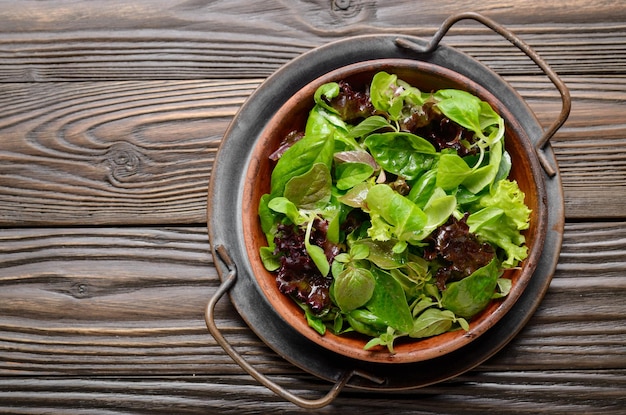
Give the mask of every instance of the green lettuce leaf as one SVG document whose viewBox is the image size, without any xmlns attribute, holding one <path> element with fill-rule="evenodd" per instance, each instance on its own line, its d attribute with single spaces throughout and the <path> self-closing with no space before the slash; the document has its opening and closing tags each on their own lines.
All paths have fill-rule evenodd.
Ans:
<svg viewBox="0 0 626 415">
<path fill-rule="evenodd" d="M 331 196 L 332 177 L 328 167 L 323 163 L 315 163 L 310 170 L 300 176 L 292 177 L 285 185 L 284 192 L 284 196 L 291 201 L 300 209 L 320 209 L 326 206 L 330 200 Z"/>
<path fill-rule="evenodd" d="M 334 140 L 332 137 L 332 130 L 327 131 L 319 131 L 319 134 L 313 134 L 305 136 L 294 144 L 281 156 L 272 172 L 271 179 L 271 197 L 282 196 L 287 182 L 294 177 L 302 175 L 306 173 L 317 163 L 323 163 L 330 170 L 333 161 L 334 145 Z"/>
<path fill-rule="evenodd" d="M 366 199 L 366 202 L 372 218 L 372 226 L 374 227 L 372 239 L 383 240 L 389 240 L 389 233 L 394 236 L 400 241 L 412 241 L 421 235 L 421 231 L 427 223 L 427 217 L 425 213 L 407 198 L 394 191 L 390 186 L 383 184 L 378 184 L 369 189 Z"/>
<path fill-rule="evenodd" d="M 401 332 L 408 333 L 413 327 L 413 318 L 406 299 L 405 293 L 401 285 L 389 274 L 381 270 L 374 268 L 372 272 L 375 278 L 375 287 L 372 294 L 372 297 L 365 307 L 386 324 Z"/>
<path fill-rule="evenodd" d="M 480 199 L 479 204 L 483 208 L 469 215 L 467 222 L 471 232 L 503 249 L 506 255 L 502 265 L 506 268 L 514 267 L 521 261 L 527 257 L 528 249 L 525 245 L 525 237 L 520 231 L 528 228 L 531 210 L 524 203 L 524 195 L 515 181 L 501 180 L 491 189 L 491 192 Z"/>
<path fill-rule="evenodd" d="M 491 300 L 496 288 L 498 279 L 501 273 L 498 267 L 498 261 L 495 257 L 489 264 L 477 270 L 469 276 L 459 281 L 456 281 L 448 284 L 447 288 L 443 291 L 441 300 L 443 307 L 451 311 L 456 315 L 461 317 L 468 318 L 472 317 L 486 307 Z"/>
<path fill-rule="evenodd" d="M 384 170 L 403 177 L 408 180 L 412 180 L 420 176 L 421 173 L 427 170 L 431 167 L 438 156 L 436 150 L 432 144 L 423 138 L 413 134 L 404 132 L 388 132 L 384 133 L 375 133 L 370 135 L 365 139 L 364 144 L 369 150 L 371 154 L 376 161 Z"/>
</svg>

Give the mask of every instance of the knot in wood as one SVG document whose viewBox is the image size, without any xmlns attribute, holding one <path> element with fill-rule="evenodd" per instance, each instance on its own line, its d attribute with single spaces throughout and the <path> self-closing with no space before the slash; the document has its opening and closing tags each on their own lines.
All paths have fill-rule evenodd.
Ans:
<svg viewBox="0 0 626 415">
<path fill-rule="evenodd" d="M 336 8 L 343 10 L 345 10 L 349 8 L 351 1 L 349 0 L 334 0 L 334 4 Z"/>
<path fill-rule="evenodd" d="M 91 295 L 88 284 L 87 284 L 83 282 L 79 282 L 81 283 L 76 283 L 72 284 L 70 291 L 70 294 L 75 298 L 87 298 L 91 296 Z"/>
<path fill-rule="evenodd" d="M 355 16 L 361 12 L 363 6 L 361 0 L 333 0 L 331 9 L 334 14 L 339 17 L 344 18 L 350 18 Z"/>
<path fill-rule="evenodd" d="M 141 166 L 141 154 L 136 147 L 129 143 L 123 142 L 112 144 L 105 157 L 105 158 L 110 170 L 110 172 L 114 179 L 119 181 L 124 179 L 137 173 Z"/>
</svg>

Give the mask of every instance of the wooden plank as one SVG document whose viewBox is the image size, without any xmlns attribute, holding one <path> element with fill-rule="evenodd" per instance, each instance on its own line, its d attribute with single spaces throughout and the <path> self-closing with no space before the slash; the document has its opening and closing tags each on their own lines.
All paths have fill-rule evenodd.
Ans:
<svg viewBox="0 0 626 415">
<path fill-rule="evenodd" d="M 212 81 L 156 81 L 0 84 L 0 106 L 7 108 L 0 123 L 0 226 L 108 224 L 159 224 L 165 222 L 175 224 L 202 223 L 206 221 L 206 195 L 213 161 L 222 136 L 236 111 L 259 84 L 260 80 L 216 80 Z M 606 76 L 597 78 L 564 77 L 574 97 L 572 113 L 567 123 L 552 141 L 561 170 L 568 218 L 622 218 L 626 209 L 626 128 L 621 121 L 621 115 L 625 110 L 626 79 L 622 76 Z M 542 77 L 512 76 L 506 78 L 527 100 L 543 125 L 549 125 L 560 111 L 560 100 L 552 85 Z"/>
<path fill-rule="evenodd" d="M 7 110 L 0 122 L 0 129 L 3 139 L 0 144 L 0 223 L 20 226 L 38 224 L 168 223 L 197 223 L 206 221 L 206 194 L 213 160 L 224 131 L 237 109 L 257 85 L 257 81 L 183 81 L 179 82 L 150 82 L 31 84 L 2 85 L 0 94 Z"/>
<path fill-rule="evenodd" d="M 623 199 L 623 189 L 626 184 L 626 127 L 618 114 L 625 110 L 626 80 L 623 76 L 593 78 L 573 76 L 567 76 L 562 78 L 571 91 L 572 99 L 572 108 L 568 120 L 551 141 L 558 162 L 565 195 L 566 217 L 574 219 L 605 218 L 616 218 L 626 211 L 616 199 Z M 542 125 L 548 126 L 557 118 L 561 107 L 560 98 L 551 84 L 533 77 L 513 76 L 505 78 L 525 99 L 536 115 Z"/>
<path fill-rule="evenodd" d="M 314 412 L 321 414 L 356 413 L 376 415 L 387 412 L 391 406 L 397 414 L 475 414 L 481 412 L 504 412 L 508 414 L 622 414 L 626 399 L 623 392 L 626 385 L 626 372 L 622 371 L 583 371 L 474 373 L 463 376 L 454 381 L 421 389 L 390 393 L 365 392 L 346 388 L 332 404 Z M 180 413 L 240 414 L 277 413 L 310 413 L 282 400 L 247 376 L 201 376 L 158 379 L 118 378 L 92 378 L 79 379 L 60 377 L 36 379 L 22 378 L 0 378 L 0 411 L 13 413 L 30 414 L 48 413 L 53 414 L 95 413 L 100 414 L 141 413 L 161 414 Z M 328 390 L 329 385 L 306 376 L 275 376 L 271 378 L 285 388 L 310 399 L 318 397 Z"/>
<path fill-rule="evenodd" d="M 146 375 L 206 375 L 243 373 L 208 335 L 202 316 L 205 305 L 219 283 L 211 258 L 204 227 L 179 228 L 96 228 L 4 229 L 0 238 L 0 375 L 82 375 L 121 376 L 139 373 Z M 480 371 L 624 369 L 626 362 L 626 304 L 621 300 L 626 294 L 626 223 L 568 223 L 560 262 L 548 293 L 528 325 L 508 347 L 480 367 Z M 218 325 L 237 349 L 256 366 L 268 373 L 290 375 L 302 373 L 268 349 L 237 315 L 228 300 L 219 301 Z"/>
<path fill-rule="evenodd" d="M 186 79 L 236 77 L 266 77 L 285 63 L 311 48 L 349 36 L 380 33 L 399 33 L 430 37 L 445 18 L 462 10 L 456 1 L 448 0 L 432 5 L 420 5 L 419 12 L 411 2 L 350 1 L 344 9 L 327 0 L 281 2 L 276 0 L 252 4 L 245 1 L 214 2 L 198 1 L 192 3 L 180 0 L 169 2 L 143 1 L 132 2 L 112 1 L 96 8 L 88 3 L 65 1 L 48 2 L 24 1 L 19 4 L 5 1 L 0 14 L 0 82 L 19 82 L 73 80 Z M 580 3 L 572 0 L 553 5 L 549 2 L 533 1 L 503 5 L 498 0 L 489 0 L 468 8 L 486 14 L 518 33 L 561 73 L 624 74 L 626 43 L 625 9 L 617 2 Z M 475 22 L 463 22 L 454 28 L 445 42 L 475 56 L 503 74 L 537 73 L 535 65 L 505 41 Z"/>
<path fill-rule="evenodd" d="M 0 68 L 0 82 L 34 82 L 55 81 L 193 79 L 253 78 L 266 77 L 288 62 L 313 48 L 346 37 L 335 34 L 327 38 L 317 38 L 314 34 L 298 32 L 299 36 L 266 35 L 264 29 L 256 33 L 251 29 L 250 35 L 207 32 L 182 32 L 169 29 L 119 32 L 77 32 L 69 35 L 45 32 L 25 35 L 21 37 L 13 35 L 0 36 L 0 58 L 4 64 Z M 530 34 L 520 30 L 519 36 L 528 43 L 560 74 L 623 74 L 626 68 L 626 26 L 610 27 L 583 26 L 582 28 L 539 28 Z M 539 69 L 529 59 L 507 42 L 495 35 L 473 28 L 469 33 L 455 29 L 444 39 L 444 43 L 471 55 L 502 75 L 539 74 Z M 428 39 L 434 34 L 436 27 L 416 31 L 408 29 L 392 31 L 399 34 L 416 35 Z M 349 35 L 386 33 L 390 31 L 364 27 Z"/>
<path fill-rule="evenodd" d="M 181 0 L 136 0 L 130 4 L 123 0 L 112 0 L 96 7 L 88 3 L 65 0 L 42 3 L 35 0 L 24 0 L 18 5 L 10 1 L 3 1 L 0 16 L 0 33 L 38 32 L 50 30 L 61 31 L 81 30 L 86 31 L 96 28 L 104 28 L 112 30 L 179 27 L 189 30 L 200 29 L 239 31 L 261 27 L 275 31 L 284 31 L 290 28 L 319 28 L 325 26 L 338 32 L 348 32 L 365 22 L 374 27 L 381 27 L 438 25 L 438 20 L 470 7 L 461 7 L 456 0 L 442 0 L 436 4 L 425 3 L 417 11 L 412 1 L 379 2 L 368 0 L 353 0 L 348 3 L 322 0 L 296 0 L 288 2 L 277 0 L 268 0 L 262 3 L 251 3 L 244 0 L 218 1 L 199 0 L 192 2 Z M 507 24 L 526 24 L 530 26 L 540 23 L 560 22 L 564 24 L 601 23 L 609 24 L 622 22 L 626 13 L 619 3 L 611 2 L 564 0 L 556 4 L 534 0 L 503 5 L 499 0 L 486 0 L 478 4 L 472 4 L 472 10 L 493 16 Z M 343 27 L 337 27 L 340 21 L 347 22 Z"/>
</svg>

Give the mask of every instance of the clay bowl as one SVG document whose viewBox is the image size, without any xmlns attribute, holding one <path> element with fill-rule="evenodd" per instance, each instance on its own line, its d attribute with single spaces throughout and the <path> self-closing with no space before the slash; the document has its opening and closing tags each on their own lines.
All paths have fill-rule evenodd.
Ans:
<svg viewBox="0 0 626 415">
<path fill-rule="evenodd" d="M 546 233 L 547 223 L 546 192 L 540 165 L 533 146 L 522 125 L 498 99 L 479 84 L 452 70 L 428 62 L 395 58 L 364 61 L 335 69 L 308 83 L 282 105 L 268 122 L 254 145 L 243 183 L 242 210 L 242 222 L 245 248 L 256 283 L 266 299 L 277 314 L 301 335 L 318 345 L 335 353 L 366 362 L 389 363 L 411 363 L 436 358 L 461 348 L 479 337 L 505 316 L 523 292 L 534 272 L 541 255 Z M 525 231 L 526 243 L 529 249 L 528 258 L 521 263 L 519 268 L 507 271 L 507 277 L 512 280 L 512 288 L 508 296 L 499 300 L 493 300 L 488 307 L 470 321 L 470 330 L 450 332 L 429 338 L 399 341 L 394 345 L 396 354 L 390 354 L 386 348 L 362 350 L 368 339 L 358 336 L 337 336 L 327 332 L 323 337 L 307 325 L 301 309 L 289 298 L 278 291 L 274 275 L 265 269 L 259 257 L 259 248 L 266 244 L 258 219 L 257 212 L 260 196 L 269 192 L 271 172 L 275 164 L 268 157 L 279 145 L 282 138 L 290 131 L 302 128 L 313 103 L 314 92 L 321 85 L 327 82 L 345 80 L 357 87 L 369 83 L 375 73 L 382 70 L 396 74 L 402 79 L 424 91 L 453 88 L 465 90 L 488 102 L 506 121 L 505 147 L 512 159 L 511 178 L 517 181 L 526 196 L 525 201 L 532 211 L 529 229 Z"/>
</svg>

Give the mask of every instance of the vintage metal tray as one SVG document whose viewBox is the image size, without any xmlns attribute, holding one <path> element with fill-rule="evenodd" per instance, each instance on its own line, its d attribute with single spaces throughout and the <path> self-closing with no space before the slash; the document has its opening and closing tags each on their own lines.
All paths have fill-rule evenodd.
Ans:
<svg viewBox="0 0 626 415">
<path fill-rule="evenodd" d="M 208 231 L 215 262 L 222 284 L 206 306 L 206 323 L 211 333 L 230 356 L 257 380 L 281 396 L 304 408 L 322 407 L 332 401 L 344 386 L 368 390 L 387 391 L 422 387 L 455 377 L 477 366 L 502 349 L 526 324 L 544 297 L 556 267 L 562 240 L 564 209 L 561 179 L 549 140 L 568 117 L 570 106 L 569 93 L 559 78 L 533 50 L 508 31 L 489 19 L 474 13 L 466 13 L 449 18 L 430 41 L 403 35 L 377 35 L 352 37 L 317 48 L 293 60 L 270 77 L 254 92 L 236 115 L 221 144 L 211 177 L 208 202 Z M 312 80 L 334 69 L 357 62 L 385 58 L 410 58 L 429 62 L 455 71 L 477 82 L 499 98 L 512 112 L 533 142 L 544 170 L 548 212 L 548 229 L 543 252 L 535 272 L 524 292 L 511 309 L 497 324 L 471 343 L 451 353 L 427 361 L 405 364 L 383 364 L 360 361 L 333 353 L 304 338 L 280 318 L 265 299 L 252 274 L 243 239 L 241 208 L 243 182 L 251 151 L 259 134 L 277 109 L 298 90 Z M 521 97 L 495 73 L 471 57 L 438 43 L 455 21 L 473 19 L 489 27 L 512 42 L 540 66 L 560 92 L 563 104 L 559 117 L 545 132 Z M 316 376 L 334 383 L 329 393 L 320 399 L 303 399 L 280 387 L 255 369 L 230 346 L 215 323 L 215 305 L 224 293 L 228 294 L 237 311 L 260 339 L 287 361 Z"/>
</svg>

